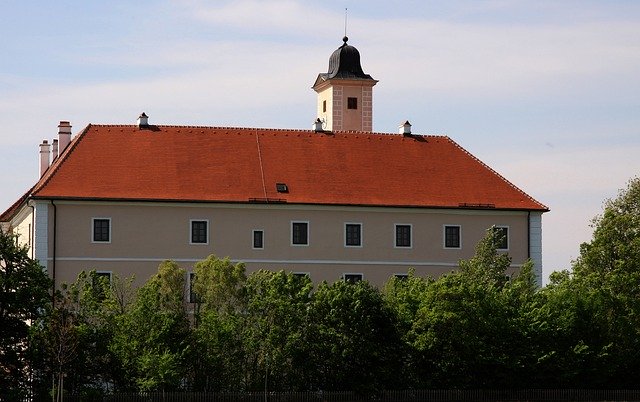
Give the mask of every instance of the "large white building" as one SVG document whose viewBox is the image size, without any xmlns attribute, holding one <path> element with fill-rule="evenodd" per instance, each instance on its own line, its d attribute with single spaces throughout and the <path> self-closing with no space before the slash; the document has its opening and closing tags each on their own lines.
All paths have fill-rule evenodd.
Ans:
<svg viewBox="0 0 640 402">
<path fill-rule="evenodd" d="M 437 276 L 455 269 L 459 260 L 472 257 L 475 245 L 492 225 L 500 228 L 506 236 L 502 248 L 513 257 L 513 271 L 532 258 L 540 285 L 542 264 L 542 215 L 547 209 L 447 137 L 413 134 L 408 122 L 396 133 L 373 133 L 373 88 L 377 81 L 363 72 L 358 51 L 345 42 L 331 55 L 328 72 L 319 74 L 313 86 L 317 94 L 317 117 L 311 130 L 153 125 L 143 113 L 135 124 L 121 125 L 90 124 L 73 137 L 69 122 L 60 122 L 58 138 L 40 145 L 41 176 L 32 188 L 0 216 L 2 230 L 16 232 L 57 283 L 74 281 L 80 271 L 91 269 L 146 280 L 163 260 L 173 259 L 189 270 L 195 262 L 213 254 L 246 263 L 249 271 L 262 268 L 280 269 L 309 274 L 313 280 L 364 279 L 380 285 L 392 275 L 404 275 L 412 267 L 418 275 Z"/>
</svg>

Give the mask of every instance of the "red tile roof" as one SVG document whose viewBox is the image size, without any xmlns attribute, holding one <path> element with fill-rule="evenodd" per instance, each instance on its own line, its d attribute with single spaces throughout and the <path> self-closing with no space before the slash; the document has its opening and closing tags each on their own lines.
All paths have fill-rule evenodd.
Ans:
<svg viewBox="0 0 640 402">
<path fill-rule="evenodd" d="M 547 207 L 527 195 L 446 136 L 412 136 L 358 132 L 317 133 L 309 130 L 298 130 L 173 126 L 89 125 L 72 142 L 67 149 L 53 164 L 32 190 L 30 197 L 44 199 L 83 199 L 218 202 L 261 202 L 266 200 L 305 204 L 386 206 L 402 207 L 483 208 L 547 211 Z M 289 193 L 276 192 L 276 183 L 286 183 Z"/>
</svg>

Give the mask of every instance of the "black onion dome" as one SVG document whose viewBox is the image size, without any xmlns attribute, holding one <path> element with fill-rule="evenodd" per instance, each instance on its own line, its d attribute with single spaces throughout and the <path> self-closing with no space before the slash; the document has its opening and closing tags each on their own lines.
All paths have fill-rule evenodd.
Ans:
<svg viewBox="0 0 640 402">
<path fill-rule="evenodd" d="M 347 44 L 348 39 L 345 35 L 343 39 L 344 44 L 334 51 L 330 57 L 329 63 L 329 67 L 327 75 L 327 79 L 336 78 L 350 78 L 373 79 L 370 75 L 364 73 L 361 64 L 359 51 L 354 47 Z"/>
</svg>

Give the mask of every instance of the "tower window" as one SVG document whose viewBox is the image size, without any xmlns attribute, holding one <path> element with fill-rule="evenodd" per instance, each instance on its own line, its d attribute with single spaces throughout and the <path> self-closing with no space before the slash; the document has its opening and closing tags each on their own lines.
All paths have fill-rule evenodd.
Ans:
<svg viewBox="0 0 640 402">
<path fill-rule="evenodd" d="M 358 108 L 357 105 L 357 98 L 353 97 L 348 97 L 347 100 L 347 108 L 350 109 L 356 110 Z"/>
<path fill-rule="evenodd" d="M 325 113 L 326 113 L 327 108 L 327 104 L 326 100 L 323 100 L 322 107 L 322 112 Z"/>
</svg>

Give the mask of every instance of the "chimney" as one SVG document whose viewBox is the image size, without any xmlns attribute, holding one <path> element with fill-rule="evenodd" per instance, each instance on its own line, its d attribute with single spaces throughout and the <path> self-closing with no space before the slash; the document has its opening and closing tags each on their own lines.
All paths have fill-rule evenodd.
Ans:
<svg viewBox="0 0 640 402">
<path fill-rule="evenodd" d="M 59 140 L 57 139 L 53 139 L 52 148 L 52 159 L 51 157 L 52 163 L 58 156 L 58 150 Z"/>
<path fill-rule="evenodd" d="M 323 123 L 320 118 L 317 118 L 313 125 L 313 130 L 316 132 L 323 132 Z"/>
<path fill-rule="evenodd" d="M 148 125 L 148 117 L 145 112 L 141 112 L 143 113 L 138 117 L 137 124 L 139 128 L 147 127 Z"/>
<path fill-rule="evenodd" d="M 411 135 L 411 125 L 408 120 L 405 123 L 399 126 L 399 134 L 404 134 L 402 135 L 407 136 Z"/>
<path fill-rule="evenodd" d="M 50 163 L 50 145 L 49 145 L 47 140 L 43 140 L 43 142 L 39 145 L 40 149 L 40 177 L 42 177 L 48 168 Z"/>
<path fill-rule="evenodd" d="M 61 155 L 69 144 L 71 140 L 71 130 L 72 126 L 70 125 L 69 121 L 60 121 L 58 128 L 59 128 L 58 135 L 59 139 L 58 150 L 58 154 Z"/>
</svg>

